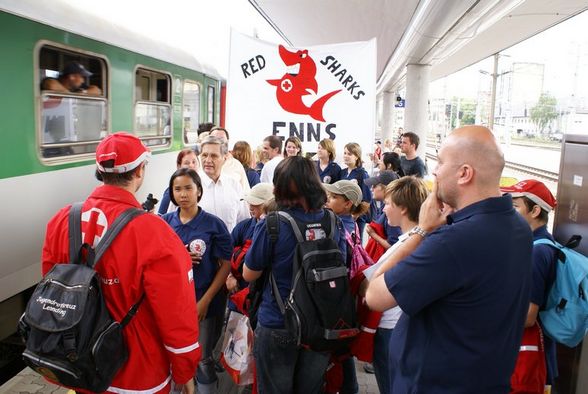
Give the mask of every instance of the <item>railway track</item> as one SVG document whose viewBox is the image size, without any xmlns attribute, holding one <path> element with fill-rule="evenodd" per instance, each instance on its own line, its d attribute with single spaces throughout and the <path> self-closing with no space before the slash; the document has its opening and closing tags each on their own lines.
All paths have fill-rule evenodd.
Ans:
<svg viewBox="0 0 588 394">
<path fill-rule="evenodd" d="M 505 167 L 511 169 L 524 173 L 532 175 L 536 177 L 544 179 L 548 181 L 557 183 L 559 179 L 559 175 L 558 173 L 542 169 L 526 165 L 509 161 L 505 161 Z M 428 158 L 437 161 L 437 155 L 428 151 L 426 154 Z"/>
</svg>

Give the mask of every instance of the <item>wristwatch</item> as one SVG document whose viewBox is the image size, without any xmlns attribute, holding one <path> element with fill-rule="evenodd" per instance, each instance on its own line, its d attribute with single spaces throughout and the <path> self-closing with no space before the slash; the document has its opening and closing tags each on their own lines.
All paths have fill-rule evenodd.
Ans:
<svg viewBox="0 0 588 394">
<path fill-rule="evenodd" d="M 418 226 L 416 226 L 410 230 L 408 234 L 410 236 L 414 234 L 417 234 L 424 238 L 428 235 L 428 232 Z"/>
</svg>

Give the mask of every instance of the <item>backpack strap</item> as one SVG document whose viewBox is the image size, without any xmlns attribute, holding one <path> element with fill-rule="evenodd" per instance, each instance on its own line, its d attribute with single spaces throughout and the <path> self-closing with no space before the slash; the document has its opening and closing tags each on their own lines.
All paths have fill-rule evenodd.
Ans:
<svg viewBox="0 0 588 394">
<path fill-rule="evenodd" d="M 563 250 L 564 246 L 547 238 L 542 238 L 534 241 L 533 244 L 534 245 L 544 244 L 552 247 L 557 250 L 556 251 L 556 256 L 559 261 L 564 262 L 566 261 L 566 257 L 564 252 Z"/>
<path fill-rule="evenodd" d="M 104 253 L 119 233 L 130 221 L 136 217 L 145 213 L 145 211 L 137 208 L 129 208 L 117 217 L 112 226 L 108 229 L 106 233 L 102 239 L 96 247 L 95 253 L 95 257 L 93 261 L 88 261 L 88 266 L 93 269 Z"/>
<path fill-rule="evenodd" d="M 75 264 L 79 264 L 80 260 L 80 249 L 82 244 L 81 239 L 81 211 L 83 203 L 81 202 L 77 202 L 72 204 L 69 212 L 68 219 L 69 256 L 70 261 Z"/>
</svg>

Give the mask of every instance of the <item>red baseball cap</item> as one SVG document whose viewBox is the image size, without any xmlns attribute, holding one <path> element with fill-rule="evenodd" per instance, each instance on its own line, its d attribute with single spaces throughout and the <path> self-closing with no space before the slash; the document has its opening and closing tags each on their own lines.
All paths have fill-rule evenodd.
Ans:
<svg viewBox="0 0 588 394">
<path fill-rule="evenodd" d="M 125 132 L 117 132 L 106 137 L 101 141 L 96 150 L 96 164 L 100 172 L 113 173 L 124 173 L 133 170 L 150 157 L 150 150 L 142 143 L 140 139 L 133 135 Z M 111 159 L 114 162 L 110 163 Z"/>
<path fill-rule="evenodd" d="M 535 180 L 524 180 L 508 187 L 502 187 L 501 190 L 504 193 L 510 193 L 513 198 L 522 197 L 526 197 L 528 198 L 543 209 L 548 212 L 552 210 L 556 207 L 557 203 L 555 198 L 546 186 L 542 182 Z"/>
</svg>

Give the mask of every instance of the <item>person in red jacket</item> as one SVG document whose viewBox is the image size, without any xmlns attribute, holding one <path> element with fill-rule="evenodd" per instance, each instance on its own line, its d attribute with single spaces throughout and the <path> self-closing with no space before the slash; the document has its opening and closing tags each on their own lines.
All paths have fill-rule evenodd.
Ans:
<svg viewBox="0 0 588 394">
<path fill-rule="evenodd" d="M 115 377 L 107 392 L 123 394 L 140 392 L 144 394 L 169 392 L 173 383 L 182 387 L 183 393 L 194 393 L 193 379 L 200 357 L 200 347 L 198 341 L 198 320 L 192 272 L 192 263 L 186 248 L 170 227 L 156 215 L 146 214 L 137 217 L 125 226 L 95 267 L 102 281 L 102 290 L 106 305 L 113 318 L 119 321 L 124 317 L 132 305 L 145 295 L 136 315 L 124 329 L 123 333 L 129 352 L 128 360 Z M 96 175 L 104 184 L 96 188 L 83 204 L 81 228 L 83 242 L 95 247 L 119 214 L 131 207 L 142 207 L 134 195 L 142 184 L 146 171 L 146 164 L 150 153 L 137 137 L 127 133 L 120 132 L 107 136 L 98 146 L 96 152 Z M 42 272 L 44 276 L 56 263 L 69 262 L 68 217 L 71 204 L 59 211 L 48 223 L 42 255 Z"/>
</svg>

